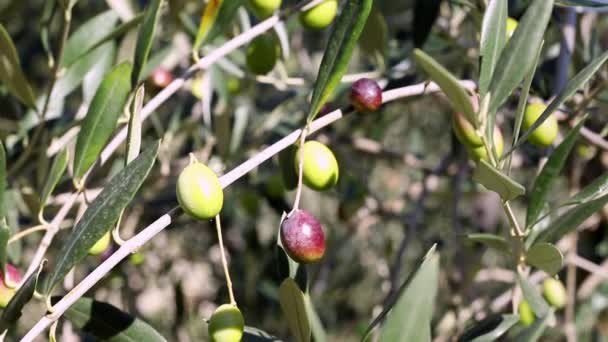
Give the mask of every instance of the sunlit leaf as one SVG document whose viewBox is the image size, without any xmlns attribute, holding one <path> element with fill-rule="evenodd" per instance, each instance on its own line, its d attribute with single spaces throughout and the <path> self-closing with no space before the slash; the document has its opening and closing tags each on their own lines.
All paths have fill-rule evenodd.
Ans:
<svg viewBox="0 0 608 342">
<path fill-rule="evenodd" d="M 519 321 L 519 315 L 494 315 L 474 324 L 473 326 L 467 329 L 463 335 L 459 338 L 458 342 L 492 342 L 497 340 Z"/>
<path fill-rule="evenodd" d="M 280 286 L 279 293 L 280 303 L 291 332 L 295 336 L 295 340 L 299 342 L 310 342 L 311 330 L 305 305 L 304 294 L 295 281 L 291 278 L 285 278 Z"/>
<path fill-rule="evenodd" d="M 559 272 L 563 266 L 563 255 L 555 246 L 549 243 L 539 243 L 532 246 L 526 253 L 526 263 L 544 271 L 551 276 L 553 276 Z"/>
<path fill-rule="evenodd" d="M 493 191 L 499 194 L 503 200 L 509 201 L 525 193 L 525 188 L 521 185 L 488 163 L 484 160 L 480 160 L 477 164 L 474 172 L 473 179 L 483 185 L 489 190 Z"/>
<path fill-rule="evenodd" d="M 486 93 L 497 62 L 506 42 L 506 26 L 508 11 L 508 2 L 503 0 L 490 0 L 483 19 L 480 47 L 481 63 L 479 82 L 479 90 L 480 98 L 484 97 Z"/>
<path fill-rule="evenodd" d="M 522 291 L 524 297 L 529 304 L 532 309 L 537 317 L 545 317 L 549 313 L 550 307 L 544 299 L 536 288 L 528 280 L 526 275 L 522 274 L 522 272 L 518 270 L 518 278 Z"/>
<path fill-rule="evenodd" d="M 160 7 L 164 0 L 152 0 L 148 5 L 145 11 L 144 17 L 137 37 L 137 42 L 133 62 L 133 70 L 131 74 L 131 86 L 135 87 L 140 80 L 140 77 L 148 58 L 152 44 L 156 28 L 160 15 Z"/>
<path fill-rule="evenodd" d="M 42 190 L 40 199 L 41 211 L 44 207 L 50 195 L 53 191 L 66 170 L 68 162 L 68 152 L 67 148 L 65 148 L 58 153 L 54 159 L 53 163 L 49 172 L 48 177 L 46 181 Z"/>
</svg>

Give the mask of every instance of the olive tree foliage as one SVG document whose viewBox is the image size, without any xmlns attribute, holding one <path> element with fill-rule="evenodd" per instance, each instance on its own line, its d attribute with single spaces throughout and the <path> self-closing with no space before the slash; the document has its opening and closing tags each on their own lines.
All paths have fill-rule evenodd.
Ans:
<svg viewBox="0 0 608 342">
<path fill-rule="evenodd" d="M 448 341 L 537 340 L 543 338 L 583 339 L 606 333 L 606 247 L 601 230 L 608 201 L 606 167 L 606 120 L 600 114 L 606 103 L 607 21 L 601 14 L 608 6 L 604 0 L 414 0 L 210 1 L 170 0 L 89 2 L 73 0 L 0 1 L 0 272 L 1 334 L 6 339 L 32 341 L 48 331 L 49 339 L 88 338 L 116 341 L 214 340 L 275 341 L 281 340 Z M 299 216 L 306 217 L 308 236 L 285 231 Z M 194 164 L 202 172 L 180 177 L 183 169 Z M 331 162 L 310 167 L 309 162 L 325 158 Z"/>
</svg>

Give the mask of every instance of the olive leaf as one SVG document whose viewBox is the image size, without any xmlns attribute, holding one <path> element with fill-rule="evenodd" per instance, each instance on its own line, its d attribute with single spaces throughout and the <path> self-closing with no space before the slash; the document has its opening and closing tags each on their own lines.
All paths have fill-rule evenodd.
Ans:
<svg viewBox="0 0 608 342">
<path fill-rule="evenodd" d="M 608 191 L 608 172 L 603 175 L 598 177 L 593 181 L 565 202 L 564 205 L 572 205 L 586 202 L 604 194 Z"/>
<path fill-rule="evenodd" d="M 156 142 L 142 153 L 122 170 L 114 176 L 90 205 L 76 225 L 62 247 L 52 270 L 47 278 L 45 286 L 45 293 L 49 295 L 57 283 L 79 262 L 86 256 L 89 250 L 105 233 L 109 231 L 117 220 L 121 212 L 130 202 L 146 178 L 155 162 L 160 142 Z"/>
<path fill-rule="evenodd" d="M 152 0 L 145 11 L 142 24 L 138 33 L 133 62 L 133 70 L 131 74 L 131 87 L 135 87 L 140 80 L 140 77 L 148 58 L 152 44 L 156 27 L 160 16 L 160 8 L 164 0 Z"/>
<path fill-rule="evenodd" d="M 301 342 L 306 342 L 310 341 L 311 332 L 310 323 L 308 319 L 303 292 L 297 284 L 292 278 L 285 278 L 282 282 L 279 288 L 279 294 L 280 304 L 285 316 L 292 334 L 296 337 L 296 341 Z"/>
<path fill-rule="evenodd" d="M 555 246 L 549 243 L 539 243 L 532 246 L 526 253 L 526 263 L 544 271 L 551 276 L 553 276 L 559 272 L 563 265 L 563 255 Z"/>
<path fill-rule="evenodd" d="M 480 322 L 475 323 L 472 327 L 468 328 L 458 340 L 460 342 L 490 342 L 498 340 L 503 335 L 512 327 L 519 322 L 519 315 L 508 314 L 506 315 L 494 315 L 487 318 Z"/>
<path fill-rule="evenodd" d="M 103 79 L 106 74 L 115 64 L 117 50 L 117 46 L 115 42 L 110 42 L 99 47 L 99 57 L 97 61 L 85 75 L 82 84 L 82 89 L 83 101 L 86 103 L 90 103 Z"/>
<path fill-rule="evenodd" d="M 490 0 L 483 18 L 480 46 L 481 63 L 479 79 L 479 94 L 480 98 L 484 98 L 494 71 L 497 61 L 503 50 L 506 40 L 506 26 L 508 10 L 508 2 L 503 0 Z"/>
<path fill-rule="evenodd" d="M 373 7 L 365 26 L 361 34 L 359 42 L 362 51 L 379 63 L 383 63 L 388 45 L 388 27 L 383 13 L 375 7 Z"/>
<path fill-rule="evenodd" d="M 580 130 L 585 120 L 583 118 L 568 134 L 564 140 L 559 145 L 551 154 L 540 172 L 535 179 L 530 192 L 530 199 L 527 210 L 526 219 L 526 228 L 535 222 L 540 216 L 546 202 L 545 200 L 551 189 L 554 181 L 559 175 L 562 170 L 571 151 L 574 146 Z"/>
<path fill-rule="evenodd" d="M 8 242 L 11 234 L 11 230 L 7 223 L 6 218 L 0 218 L 0 270 L 2 275 L 6 278 L 6 265 L 8 258 Z"/>
<path fill-rule="evenodd" d="M 64 315 L 76 328 L 92 335 L 101 340 L 111 342 L 130 342 L 135 341 L 158 342 L 168 341 L 151 326 L 147 323 L 126 313 L 110 304 L 97 301 L 84 297 L 79 299 L 71 306 L 67 310 Z M 59 300 L 55 296 L 54 301 Z"/>
<path fill-rule="evenodd" d="M 507 240 L 504 237 L 493 234 L 485 233 L 476 233 L 472 234 L 468 234 L 467 239 L 471 241 L 481 243 L 491 248 L 503 253 L 507 254 L 511 254 L 511 246 Z"/>
<path fill-rule="evenodd" d="M 486 188 L 499 194 L 503 200 L 508 201 L 513 199 L 525 193 L 525 188 L 521 185 L 482 159 L 478 162 L 474 172 L 473 179 L 486 187 Z"/>
<path fill-rule="evenodd" d="M 23 72 L 15 46 L 9 34 L 6 30 L 3 24 L 0 23 L 0 80 L 6 87 L 9 92 L 27 106 L 35 110 L 36 108 L 36 102 L 34 94 Z"/>
<path fill-rule="evenodd" d="M 118 15 L 113 10 L 108 10 L 92 18 L 78 28 L 75 32 L 71 34 L 65 46 L 60 66 L 66 68 L 72 66 L 77 60 L 104 43 L 99 43 L 107 34 L 113 30 L 118 19 Z"/>
<path fill-rule="evenodd" d="M 33 272 L 22 284 L 11 299 L 2 313 L 0 320 L 0 333 L 15 325 L 21 316 L 23 309 L 33 296 L 37 286 L 41 271 L 46 263 L 46 260 L 43 260 L 38 268 L 37 272 Z"/>
<path fill-rule="evenodd" d="M 459 83 L 456 77 L 431 57 L 421 50 L 415 48 L 414 53 L 414 57 L 418 66 L 422 68 L 429 76 L 441 89 L 449 99 L 455 111 L 463 113 L 467 119 L 473 126 L 477 126 L 477 118 L 469 96 L 463 87 Z"/>
<path fill-rule="evenodd" d="M 111 136 L 116 126 L 118 119 L 122 112 L 130 91 L 129 78 L 131 71 L 131 65 L 125 62 L 113 68 L 106 76 L 98 88 L 83 122 L 77 139 L 74 160 L 74 179 L 80 179 L 95 162 L 104 146 Z"/>
<path fill-rule="evenodd" d="M 518 271 L 518 280 L 524 297 L 537 317 L 545 317 L 549 313 L 550 307 L 544 299 L 539 292 L 529 281 L 526 276 L 520 271 Z"/>
<path fill-rule="evenodd" d="M 238 9 L 242 4 L 244 0 L 232 0 L 228 1 L 220 0 L 213 0 L 208 2 L 203 13 L 192 50 L 196 53 L 204 43 L 210 41 L 219 35 L 233 20 L 236 15 Z"/>
<path fill-rule="evenodd" d="M 128 124 L 127 147 L 127 152 L 125 160 L 125 166 L 139 155 L 141 147 L 141 140 L 142 122 L 140 114 L 143 105 L 144 95 L 145 94 L 144 85 L 141 85 L 136 92 L 133 100 L 132 109 Z"/>
<path fill-rule="evenodd" d="M 50 169 L 48 177 L 45 183 L 41 193 L 40 202 L 40 212 L 42 212 L 50 195 L 53 191 L 66 170 L 68 162 L 68 152 L 67 148 L 65 148 L 57 154 Z"/>
<path fill-rule="evenodd" d="M 242 342 L 281 342 L 281 340 L 274 336 L 266 332 L 256 328 L 245 325 L 242 340 Z"/>
<path fill-rule="evenodd" d="M 362 32 L 373 4 L 373 0 L 347 0 L 344 5 L 343 8 L 334 25 L 327 44 L 313 90 L 311 102 L 307 117 L 307 123 L 312 122 L 322 107 L 339 83 L 342 77 L 346 71 L 350 61 L 352 53 Z"/>
<path fill-rule="evenodd" d="M 311 327 L 312 336 L 315 342 L 327 342 L 327 335 L 320 318 L 311 300 L 309 293 L 305 293 L 304 297 L 305 301 L 306 310 L 307 314 Z"/>
</svg>

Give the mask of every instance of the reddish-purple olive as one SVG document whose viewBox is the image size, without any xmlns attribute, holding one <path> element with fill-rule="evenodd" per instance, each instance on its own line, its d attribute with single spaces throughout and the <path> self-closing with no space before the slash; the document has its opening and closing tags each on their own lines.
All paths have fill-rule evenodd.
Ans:
<svg viewBox="0 0 608 342">
<path fill-rule="evenodd" d="M 294 260 L 299 263 L 305 264 L 317 262 L 323 257 L 325 250 L 325 236 L 320 222 L 311 214 L 303 210 L 297 210 L 281 223 L 280 234 L 281 242 L 286 253 Z"/>
<path fill-rule="evenodd" d="M 10 264 L 6 264 L 6 277 L 2 274 L 0 274 L 0 308 L 5 308 L 10 301 L 14 296 L 17 291 L 16 286 L 22 281 L 22 276 L 20 272 L 15 267 Z"/>
<path fill-rule="evenodd" d="M 364 112 L 364 111 L 371 112 L 378 110 L 382 104 L 382 90 L 376 81 L 366 78 L 361 78 L 352 84 L 350 96 L 351 102 L 354 107 L 357 111 Z"/>
<path fill-rule="evenodd" d="M 171 72 L 167 69 L 163 67 L 159 67 L 155 69 L 150 77 L 150 82 L 151 80 L 152 85 L 158 88 L 164 88 L 168 86 L 173 80 L 173 76 Z"/>
</svg>

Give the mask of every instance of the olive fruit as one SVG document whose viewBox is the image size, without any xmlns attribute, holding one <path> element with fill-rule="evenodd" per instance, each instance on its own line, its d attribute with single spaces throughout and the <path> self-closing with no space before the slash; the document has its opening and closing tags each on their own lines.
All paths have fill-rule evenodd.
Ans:
<svg viewBox="0 0 608 342">
<path fill-rule="evenodd" d="M 559 309 L 564 307 L 566 303 L 567 299 L 567 295 L 566 290 L 562 282 L 554 278 L 547 278 L 543 283 L 543 294 L 548 303 L 553 306 Z"/>
<path fill-rule="evenodd" d="M 195 97 L 199 99 L 203 99 L 204 95 L 204 82 L 202 77 L 197 77 L 192 80 L 190 88 L 191 92 Z"/>
<path fill-rule="evenodd" d="M 276 10 L 280 8 L 282 0 L 249 0 L 248 3 L 249 8 L 252 10 L 257 17 L 263 19 L 268 17 L 272 15 Z"/>
<path fill-rule="evenodd" d="M 273 70 L 280 55 L 280 47 L 275 37 L 272 34 L 269 33 L 262 35 L 255 38 L 248 46 L 246 52 L 246 63 L 250 72 L 257 75 L 264 75 Z"/>
<path fill-rule="evenodd" d="M 334 19 L 337 13 L 337 8 L 338 4 L 337 0 L 326 0 L 310 9 L 301 13 L 300 16 L 300 21 L 304 27 L 313 30 L 321 30 L 329 26 Z"/>
<path fill-rule="evenodd" d="M 366 111 L 371 112 L 378 110 L 382 104 L 382 90 L 376 81 L 366 78 L 362 78 L 353 83 L 351 87 L 350 99 L 353 106 L 357 111 L 362 112 Z"/>
<path fill-rule="evenodd" d="M 221 211 L 223 204 L 223 189 L 216 174 L 205 165 L 199 162 L 193 162 L 185 168 L 178 177 L 177 182 L 176 191 L 179 204 L 184 211 L 195 218 L 202 220 L 210 219 L 216 216 Z"/>
<path fill-rule="evenodd" d="M 459 141 L 464 144 L 471 147 L 475 147 L 482 146 L 483 142 L 481 138 L 477 133 L 474 127 L 462 113 L 456 112 L 452 115 L 452 126 L 455 134 Z"/>
<path fill-rule="evenodd" d="M 208 331 L 211 341 L 216 342 L 238 342 L 242 339 L 244 328 L 244 319 L 240 311 L 236 305 L 230 304 L 223 304 L 216 309 L 209 320 Z"/>
<path fill-rule="evenodd" d="M 484 145 L 476 147 L 472 147 L 466 146 L 469 153 L 474 160 L 478 160 L 482 159 L 489 162 L 488 154 Z M 494 148 L 497 156 L 501 156 L 504 150 L 504 139 L 502 134 L 499 128 L 495 126 L 493 139 L 494 141 Z"/>
<path fill-rule="evenodd" d="M 303 182 L 310 188 L 318 191 L 322 191 L 330 189 L 337 183 L 339 176 L 339 168 L 338 163 L 333 153 L 328 147 L 321 143 L 316 141 L 307 141 L 303 146 L 297 150 L 294 160 L 295 171 L 299 170 L 300 157 L 303 153 L 304 160 L 303 171 Z"/>
<path fill-rule="evenodd" d="M 519 305 L 518 308 L 518 312 L 520 317 L 520 321 L 524 326 L 528 326 L 532 324 L 535 320 L 535 315 L 532 309 L 529 304 L 526 300 L 522 300 Z"/>
<path fill-rule="evenodd" d="M 17 290 L 16 286 L 22 281 L 22 277 L 19 271 L 13 266 L 9 264 L 6 264 L 6 277 L 3 275 L 0 276 L 0 308 L 5 308 L 9 302 L 13 297 Z M 9 286 L 5 283 L 5 279 L 9 285 Z"/>
<path fill-rule="evenodd" d="M 303 210 L 296 210 L 282 222 L 280 229 L 280 236 L 282 245 L 286 253 L 295 261 L 299 263 L 305 264 L 317 262 L 321 259 L 324 254 L 325 248 L 325 236 L 320 222 L 311 214 Z"/>
<path fill-rule="evenodd" d="M 109 247 L 111 240 L 111 235 L 110 231 L 108 231 L 90 248 L 88 253 L 91 255 L 96 256 L 100 255 Z"/>
<path fill-rule="evenodd" d="M 552 114 L 536 129 L 532 133 L 529 137 L 529 141 L 534 144 L 544 147 L 549 146 L 554 142 L 558 134 L 558 125 L 556 117 Z M 523 129 L 527 130 L 534 124 L 544 111 L 546 108 L 545 104 L 538 102 L 528 105 L 525 111 L 522 124 Z"/>
<path fill-rule="evenodd" d="M 279 166 L 280 166 L 283 184 L 286 190 L 292 190 L 297 187 L 298 179 L 298 174 L 294 166 L 296 155 L 297 150 L 295 146 L 291 145 L 279 153 Z"/>
<path fill-rule="evenodd" d="M 132 265 L 137 266 L 142 265 L 145 259 L 145 255 L 140 251 L 137 251 L 129 255 L 129 261 Z"/>
<path fill-rule="evenodd" d="M 518 25 L 518 21 L 516 19 L 509 17 L 507 18 L 506 27 L 506 31 L 507 39 L 509 39 L 513 34 Z"/>
<path fill-rule="evenodd" d="M 153 86 L 157 88 L 162 88 L 160 89 L 167 87 L 173 80 L 173 76 L 171 72 L 167 69 L 163 67 L 159 67 L 154 70 L 149 79 L 152 86 Z"/>
</svg>

